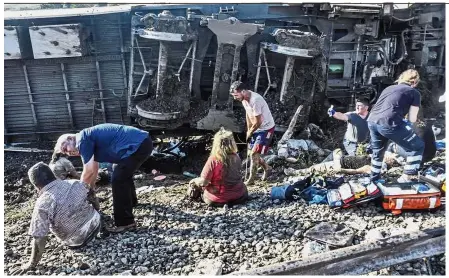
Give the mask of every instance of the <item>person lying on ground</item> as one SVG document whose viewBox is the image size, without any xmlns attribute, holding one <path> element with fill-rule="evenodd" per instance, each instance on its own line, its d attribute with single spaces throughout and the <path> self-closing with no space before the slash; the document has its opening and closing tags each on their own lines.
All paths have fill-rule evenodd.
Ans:
<svg viewBox="0 0 449 278">
<path fill-rule="evenodd" d="M 347 127 L 346 132 L 344 136 L 343 143 L 345 149 L 348 155 L 355 156 L 357 149 L 359 145 L 368 141 L 369 131 L 367 121 L 369 105 L 369 102 L 366 98 L 356 99 L 356 111 L 349 112 L 345 113 L 337 112 L 332 107 L 328 109 L 329 116 L 339 120 L 347 122 Z"/>
<path fill-rule="evenodd" d="M 421 97 L 420 93 L 416 88 L 420 79 L 419 73 L 413 69 L 408 69 L 402 73 L 396 81 L 399 84 L 389 86 L 383 90 L 379 98 L 373 107 L 367 120 L 371 139 L 370 144 L 372 149 L 371 174 L 371 181 L 374 182 L 380 178 L 383 158 L 388 145 L 388 141 L 390 140 L 403 148 L 406 153 L 406 159 L 403 174 L 398 180 L 398 182 L 409 182 L 417 179 L 417 175 L 423 158 L 424 146 L 424 142 L 414 131 L 413 126 L 416 122 L 421 101 Z M 410 124 L 405 123 L 403 120 L 407 113 Z"/>
<path fill-rule="evenodd" d="M 283 172 L 287 175 L 301 175 L 308 174 L 314 171 L 317 172 L 326 172 L 331 170 L 345 174 L 367 174 L 371 172 L 371 156 L 367 155 L 361 156 L 346 156 L 342 154 L 340 148 L 333 151 L 333 160 L 328 162 L 320 163 L 312 166 L 306 169 L 296 170 L 292 168 L 286 168 Z M 432 160 L 436 154 L 436 150 L 435 137 L 431 128 L 425 122 L 418 120 L 415 129 L 416 134 L 424 141 L 425 148 L 424 149 L 422 164 Z M 391 143 L 388 147 L 384 157 L 384 162 L 387 168 L 403 165 L 407 158 L 407 152 L 401 147 L 394 143 Z"/>
<path fill-rule="evenodd" d="M 259 94 L 250 90 L 248 85 L 239 81 L 236 81 L 230 85 L 230 93 L 235 100 L 241 101 L 246 113 L 246 120 L 247 128 L 246 141 L 249 142 L 248 150 L 251 161 L 250 165 L 250 174 L 248 180 L 244 182 L 247 186 L 253 184 L 256 177 L 259 166 L 262 166 L 264 172 L 261 179 L 265 181 L 269 174 L 271 168 L 264 160 L 261 156 L 262 155 L 266 154 L 270 147 L 275 128 L 275 123 L 272 115 L 267 103 L 263 97 Z"/>
<path fill-rule="evenodd" d="M 133 213 L 133 209 L 137 204 L 137 200 L 133 176 L 134 172 L 150 157 L 153 147 L 152 141 L 148 132 L 129 126 L 114 124 L 100 124 L 83 130 L 76 134 L 65 134 L 60 136 L 55 147 L 55 152 L 60 152 L 74 156 L 80 155 L 83 162 L 83 171 L 81 175 L 81 180 L 95 188 L 95 183 L 97 179 L 100 162 L 107 162 L 115 164 L 112 175 L 112 182 L 113 212 L 115 227 L 108 227 L 109 232 L 121 232 L 130 229 L 134 229 L 136 226 Z"/>
<path fill-rule="evenodd" d="M 51 231 L 62 243 L 70 248 L 79 248 L 84 246 L 101 231 L 101 218 L 95 203 L 93 193 L 88 185 L 77 180 L 63 180 L 57 179 L 52 171 L 47 164 L 40 162 L 31 167 L 28 172 L 28 176 L 30 181 L 35 187 L 39 195 L 36 201 L 32 215 L 29 231 L 29 235 L 33 237 L 31 245 L 32 249 L 31 256 L 28 262 L 15 272 L 22 274 L 36 266 L 39 262 L 43 254 L 49 231 Z"/>
<path fill-rule="evenodd" d="M 334 150 L 332 155 L 333 159 L 332 161 L 325 162 L 313 165 L 309 168 L 296 170 L 298 169 L 288 168 L 284 169 L 284 173 L 289 176 L 302 175 L 307 175 L 313 172 L 323 173 L 328 172 L 342 173 L 349 174 L 357 174 L 370 173 L 370 165 L 371 159 L 369 155 L 360 156 L 356 156 L 342 155 L 341 149 Z"/>
<path fill-rule="evenodd" d="M 241 172 L 241 160 L 237 153 L 238 151 L 236 143 L 233 137 L 233 132 L 222 129 L 215 134 L 211 153 L 202 171 L 200 177 L 193 179 L 189 182 L 189 190 L 188 195 L 196 197 L 192 192 L 196 192 L 201 195 L 203 201 L 207 204 L 213 206 L 222 206 L 226 204 L 232 205 L 242 203 L 246 201 L 248 197 L 248 192 L 243 180 Z"/>
<path fill-rule="evenodd" d="M 75 179 L 79 179 L 80 175 L 76 170 L 71 161 L 67 159 L 68 156 L 64 154 L 55 152 L 52 156 L 51 160 L 49 164 L 50 169 L 52 170 L 56 177 L 62 180 L 69 178 Z"/>
</svg>

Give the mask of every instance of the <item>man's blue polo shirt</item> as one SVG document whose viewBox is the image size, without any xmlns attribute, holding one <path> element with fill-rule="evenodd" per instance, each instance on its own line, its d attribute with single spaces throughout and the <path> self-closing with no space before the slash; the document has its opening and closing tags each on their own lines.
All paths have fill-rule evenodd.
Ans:
<svg viewBox="0 0 449 278">
<path fill-rule="evenodd" d="M 149 136 L 148 132 L 130 126 L 114 124 L 101 124 L 85 129 L 76 134 L 76 144 L 84 164 L 90 161 L 93 155 L 96 162 L 102 162 L 117 163 L 133 154 L 140 146 L 143 141 Z"/>
</svg>

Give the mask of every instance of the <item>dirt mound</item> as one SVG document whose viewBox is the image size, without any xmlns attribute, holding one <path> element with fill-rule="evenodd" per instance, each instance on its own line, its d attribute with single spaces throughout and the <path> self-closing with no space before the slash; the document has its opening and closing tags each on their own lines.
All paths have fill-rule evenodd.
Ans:
<svg viewBox="0 0 449 278">
<path fill-rule="evenodd" d="M 51 158 L 51 153 L 37 153 L 15 152 L 4 151 L 4 199 L 6 203 L 18 203 L 27 199 L 33 195 L 35 191 L 29 182 L 27 173 L 28 169 L 36 163 L 41 161 L 48 163 Z"/>
</svg>

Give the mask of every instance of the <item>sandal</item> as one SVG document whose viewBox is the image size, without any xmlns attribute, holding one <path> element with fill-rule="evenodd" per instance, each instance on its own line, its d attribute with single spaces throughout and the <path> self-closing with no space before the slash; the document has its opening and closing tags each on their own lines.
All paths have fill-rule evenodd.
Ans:
<svg viewBox="0 0 449 278">
<path fill-rule="evenodd" d="M 128 225 L 122 226 L 120 226 L 106 227 L 106 230 L 111 233 L 118 233 L 126 231 L 134 230 L 136 227 L 136 223 L 133 223 Z"/>
</svg>

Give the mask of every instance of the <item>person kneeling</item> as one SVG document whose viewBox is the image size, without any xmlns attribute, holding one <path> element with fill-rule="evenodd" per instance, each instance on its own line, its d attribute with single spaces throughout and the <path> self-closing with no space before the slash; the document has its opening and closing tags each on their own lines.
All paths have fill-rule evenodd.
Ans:
<svg viewBox="0 0 449 278">
<path fill-rule="evenodd" d="M 75 179 L 79 179 L 81 175 L 78 173 L 70 160 L 68 160 L 68 155 L 63 154 L 54 152 L 52 156 L 51 160 L 49 164 L 50 169 L 52 170 L 56 177 L 62 180 L 71 179 L 69 178 Z"/>
<path fill-rule="evenodd" d="M 29 262 L 24 265 L 19 269 L 17 274 L 21 274 L 35 267 L 42 257 L 47 239 L 47 235 L 51 229 L 57 238 L 70 248 L 79 248 L 84 246 L 101 231 L 101 217 L 97 210 L 93 200 L 93 196 L 87 185 L 77 180 L 63 180 L 57 179 L 52 171 L 47 164 L 40 162 L 31 167 L 28 172 L 29 179 L 37 190 L 39 196 L 36 201 L 33 212 L 30 225 L 29 234 L 33 237 L 32 246 L 32 253 Z"/>
<path fill-rule="evenodd" d="M 221 129 L 214 137 L 211 153 L 203 169 L 200 177 L 193 179 L 189 182 L 189 195 L 193 198 L 200 194 L 204 202 L 212 206 L 222 206 L 226 204 L 232 205 L 242 203 L 246 201 L 248 197 L 247 189 L 243 182 L 241 171 L 241 160 L 237 153 L 238 150 L 232 132 Z"/>
</svg>

